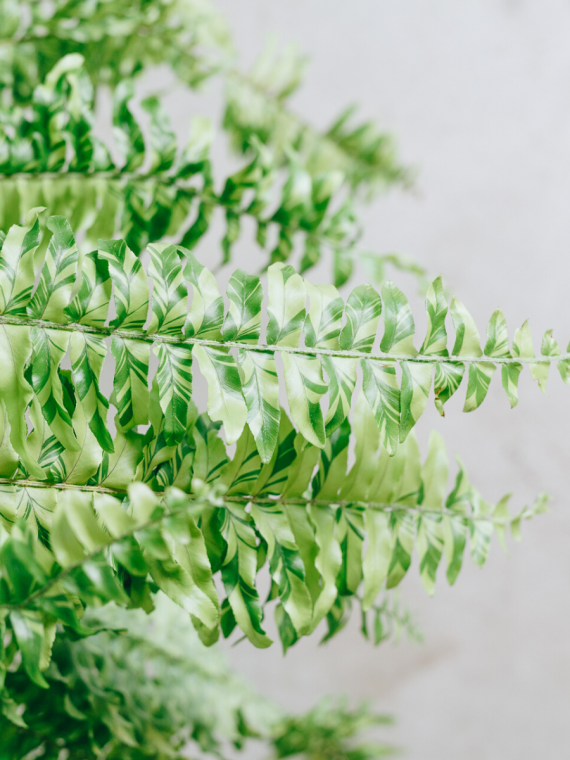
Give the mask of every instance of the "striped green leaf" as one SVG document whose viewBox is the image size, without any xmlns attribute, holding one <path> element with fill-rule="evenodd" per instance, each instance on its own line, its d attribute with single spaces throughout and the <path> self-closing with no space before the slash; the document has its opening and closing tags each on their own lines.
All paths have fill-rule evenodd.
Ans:
<svg viewBox="0 0 570 760">
<path fill-rule="evenodd" d="M 166 343 L 157 345 L 154 350 L 158 358 L 159 362 L 156 378 L 159 394 L 159 401 L 163 416 L 163 429 L 166 446 L 176 446 L 181 442 L 186 432 L 188 424 L 188 415 L 191 403 L 192 391 L 192 348 L 187 346 L 178 346 Z"/>
<path fill-rule="evenodd" d="M 383 363 L 362 358 L 361 363 L 363 370 L 363 392 L 374 414 L 380 433 L 380 439 L 383 445 L 391 455 L 395 454 L 399 438 L 400 428 L 400 393 L 394 364 Z"/>
<path fill-rule="evenodd" d="M 80 259 L 80 284 L 78 292 L 64 312 L 71 322 L 103 328 L 108 316 L 112 285 L 107 261 L 99 255 L 98 250 L 83 255 Z"/>
<path fill-rule="evenodd" d="M 125 339 L 114 334 L 111 344 L 111 351 L 116 363 L 111 401 L 117 408 L 116 424 L 124 430 L 128 430 L 137 425 L 148 423 L 149 396 L 148 383 L 148 373 L 150 357 L 150 344 L 130 339 Z"/>
<path fill-rule="evenodd" d="M 219 292 L 214 276 L 196 260 L 195 256 L 191 252 L 185 251 L 186 263 L 184 269 L 184 274 L 188 281 L 193 287 L 193 296 L 190 309 L 184 327 L 184 333 L 186 337 L 200 337 L 204 339 L 215 340 L 220 340 L 223 320 L 224 304 Z"/>
<path fill-rule="evenodd" d="M 448 308 L 447 299 L 444 291 L 441 277 L 437 277 L 433 282 L 428 289 L 426 296 L 426 305 L 427 323 L 426 336 L 420 350 L 420 354 L 425 355 L 448 356 L 447 343 L 447 334 L 445 324 Z"/>
<path fill-rule="evenodd" d="M 244 349 L 239 349 L 237 355 L 237 363 L 242 386 L 242 390 L 247 409 L 247 423 L 254 437 L 263 463 L 267 463 L 271 460 L 277 446 L 281 411 L 279 401 L 279 381 L 273 352 L 267 351 L 248 351 Z"/>
<path fill-rule="evenodd" d="M 151 316 L 147 329 L 148 334 L 180 335 L 186 319 L 187 286 L 183 274 L 182 263 L 176 246 L 165 244 L 152 244 L 147 247 L 150 255 L 150 262 L 148 273 L 153 282 L 153 288 L 151 308 Z"/>
<path fill-rule="evenodd" d="M 321 362 L 316 358 L 309 356 L 283 353 L 285 384 L 291 417 L 306 440 L 315 446 L 322 447 L 326 440 L 324 421 L 320 403 L 321 398 L 327 393 L 328 388 L 323 379 Z"/>
<path fill-rule="evenodd" d="M 228 283 L 227 292 L 229 303 L 229 310 L 224 320 L 222 332 L 224 341 L 238 341 L 244 343 L 255 343 L 260 339 L 261 325 L 261 308 L 263 293 L 259 277 L 249 275 L 238 269 L 232 275 Z"/>
<path fill-rule="evenodd" d="M 436 408 L 441 416 L 445 416 L 445 412 L 443 406 L 455 392 L 459 386 L 463 378 L 465 370 L 465 365 L 460 362 L 451 362 L 439 363 L 435 364 L 434 379 L 434 400 Z"/>
<path fill-rule="evenodd" d="M 306 291 L 303 279 L 295 271 L 291 266 L 278 263 L 268 267 L 268 303 L 267 310 L 269 318 L 267 329 L 267 342 L 271 345 L 298 347 L 305 318 L 305 309 Z"/>
<path fill-rule="evenodd" d="M 346 323 L 340 335 L 340 345 L 343 350 L 352 350 L 370 353 L 375 339 L 382 308 L 382 304 L 378 293 L 369 285 L 363 285 L 354 289 L 347 300 L 345 311 Z M 391 319 L 395 314 L 393 310 L 385 312 L 385 321 Z M 390 303 L 386 301 L 386 308 L 390 310 Z M 412 322 L 412 335 L 413 333 L 413 320 Z M 393 290 L 389 290 L 390 296 Z M 382 347 L 383 351 L 388 350 Z"/>
<path fill-rule="evenodd" d="M 31 318 L 42 319 L 57 322 L 68 322 L 64 309 L 69 305 L 77 274 L 78 253 L 72 229 L 66 219 L 61 216 L 51 216 L 47 222 L 47 227 L 53 233 L 49 243 L 37 287 L 27 307 L 27 312 Z"/>
<path fill-rule="evenodd" d="M 98 240 L 98 247 L 99 256 L 108 262 L 109 270 L 114 288 L 114 301 L 117 316 L 110 323 L 110 327 L 133 330 L 141 330 L 147 318 L 149 298 L 148 279 L 140 261 L 128 247 L 125 241 L 110 241 Z"/>
<path fill-rule="evenodd" d="M 40 242 L 40 231 L 38 213 L 41 209 L 36 208 L 29 212 L 26 225 L 22 227 L 15 225 L 11 227 L 2 244 L 0 260 L 0 314 L 25 315 L 31 296 L 35 278 L 34 261 L 34 256 Z"/>
<path fill-rule="evenodd" d="M 305 319 L 305 342 L 308 347 L 315 347 L 335 350 L 340 348 L 339 336 L 341 332 L 344 304 L 336 288 L 332 285 L 316 285 L 306 282 L 306 288 L 310 301 L 310 307 Z"/>
<path fill-rule="evenodd" d="M 74 385 L 78 396 L 79 406 L 81 406 L 88 421 L 89 428 L 102 448 L 109 453 L 113 453 L 113 446 L 110 434 L 107 427 L 107 412 L 110 404 L 100 389 L 100 380 L 102 368 L 107 352 L 107 345 L 101 337 L 82 332 L 72 332 L 69 346 Z"/>
<path fill-rule="evenodd" d="M 0 397 L 5 405 L 10 431 L 10 438 L 12 446 L 20 457 L 28 472 L 41 481 L 44 477 L 42 469 L 32 456 L 27 443 L 27 427 L 25 415 L 27 408 L 33 397 L 33 389 L 25 377 L 24 370 L 31 358 L 32 351 L 31 328 L 1 324 L 0 329 L 0 359 L 3 369 L 0 373 Z"/>
<path fill-rule="evenodd" d="M 400 427 L 399 438 L 400 442 L 404 441 L 411 430 L 425 410 L 431 387 L 433 371 L 433 365 L 427 363 L 423 364 L 405 361 L 400 363 L 402 370 L 402 380 L 400 400 Z"/>
<path fill-rule="evenodd" d="M 32 349 L 32 356 L 28 372 L 30 383 L 41 408 L 45 419 L 53 433 L 61 444 L 71 451 L 77 451 L 78 443 L 74 433 L 70 414 L 64 403 L 63 392 L 59 371 L 61 363 L 67 352 L 70 339 L 70 333 L 53 329 L 48 329 L 33 327 L 31 331 Z"/>
<path fill-rule="evenodd" d="M 384 302 L 384 333 L 380 346 L 381 350 L 388 353 L 414 356 L 418 353 L 413 344 L 413 340 L 415 329 L 414 319 L 407 298 L 392 282 L 386 282 L 382 289 L 382 295 Z"/>
<path fill-rule="evenodd" d="M 240 377 L 237 365 L 233 357 L 225 347 L 215 348 L 209 346 L 195 345 L 193 351 L 200 367 L 200 371 L 206 379 L 208 384 L 208 413 L 212 420 L 223 422 L 228 443 L 234 443 L 240 436 L 246 423 L 248 410 L 242 393 Z"/>
</svg>

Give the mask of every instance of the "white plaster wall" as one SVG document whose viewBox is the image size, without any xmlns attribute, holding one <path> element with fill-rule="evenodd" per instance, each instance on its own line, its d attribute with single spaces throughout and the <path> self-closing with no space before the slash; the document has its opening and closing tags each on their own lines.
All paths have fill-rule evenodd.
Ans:
<svg viewBox="0 0 570 760">
<path fill-rule="evenodd" d="M 563 0 L 399 0 L 287 0 L 216 0 L 230 20 L 244 64 L 252 60 L 270 31 L 285 42 L 295 41 L 313 58 L 306 83 L 293 100 L 298 113 L 324 128 L 348 101 L 361 103 L 363 112 L 397 135 L 402 158 L 419 169 L 416 192 L 380 198 L 364 211 L 366 247 L 381 252 L 397 250 L 418 258 L 434 275 L 439 273 L 472 312 L 482 332 L 493 309 L 503 307 L 511 332 L 530 317 L 537 349 L 543 330 L 552 327 L 564 348 L 570 336 L 568 297 L 570 262 L 570 3 Z M 315 639 L 301 642 L 283 658 L 277 645 L 260 653 L 244 643 L 228 651 L 234 665 L 265 693 L 290 708 L 308 707 L 325 693 L 347 693 L 354 701 L 363 697 L 396 716 L 398 725 L 383 735 L 404 746 L 410 760 L 531 760 L 570 757 L 570 525 L 568 437 L 570 391 L 553 372 L 546 398 L 524 373 L 521 382 L 519 407 L 511 411 L 496 376 L 484 407 L 469 416 L 461 413 L 464 389 L 449 404 L 445 420 L 431 411 L 420 421 L 420 438 L 425 442 L 431 426 L 444 433 L 450 452 L 460 452 L 472 479 L 490 500 L 513 491 L 513 506 L 519 508 L 543 489 L 552 494 L 552 512 L 525 526 L 523 543 L 510 543 L 509 558 L 494 544 L 489 565 L 480 571 L 468 561 L 454 589 L 447 588 L 442 572 L 435 598 L 427 599 L 414 570 L 402 586 L 402 598 L 416 613 L 425 635 L 425 644 L 371 647 L 358 634 L 358 621 L 329 645 L 319 648 Z M 183 134 L 188 114 L 205 107 L 215 113 L 220 93 L 215 87 L 204 99 L 183 103 L 175 93 L 168 100 Z M 413 305 L 420 333 L 425 323 L 417 298 Z M 242 244 L 239 263 L 258 255 Z M 396 278 L 413 295 L 413 281 Z M 161 86 L 159 75 L 149 77 L 148 85 Z"/>
</svg>

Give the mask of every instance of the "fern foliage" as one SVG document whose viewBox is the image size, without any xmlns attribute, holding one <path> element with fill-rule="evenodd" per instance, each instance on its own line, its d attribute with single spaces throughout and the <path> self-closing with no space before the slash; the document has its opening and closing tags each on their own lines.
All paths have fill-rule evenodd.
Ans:
<svg viewBox="0 0 570 760">
<path fill-rule="evenodd" d="M 509 525 L 518 536 L 521 520 L 545 509 L 544 498 L 512 520 L 505 499 L 494 505 L 484 501 L 460 467 L 454 489 L 446 496 L 448 462 L 441 437 L 433 435 L 424 465 L 412 434 L 392 458 L 381 446 L 375 420 L 363 398 L 355 416 L 356 462 L 347 467 L 350 428 L 346 421 L 321 450 L 307 442 L 282 412 L 277 448 L 270 462 L 264 465 L 248 428 L 240 437 L 234 456 L 229 458 L 216 426 L 206 417 L 192 417 L 182 442 L 174 447 L 165 444 L 157 392 L 153 399 L 154 422 L 145 435 L 119 431 L 114 439 L 114 454 L 100 453 L 83 417 L 83 437 L 79 452 L 53 457 L 58 448 L 52 435 L 42 445 L 43 482 L 16 473 L 2 484 L 1 609 L 17 637 L 30 678 L 45 687 L 41 668 L 56 621 L 82 635 L 81 608 L 109 602 L 151 609 L 153 593 L 158 587 L 187 611 L 205 644 L 216 641 L 219 629 L 228 637 L 237 625 L 256 647 L 272 644 L 263 627 L 264 605 L 276 599 L 275 615 L 281 641 L 285 649 L 326 619 L 329 637 L 342 628 L 353 600 L 359 603 L 377 632 L 391 611 L 377 595 L 398 585 L 410 567 L 414 548 L 419 558 L 419 572 L 427 591 L 433 593 L 437 569 L 445 552 L 448 582 L 455 582 L 469 538 L 474 563 L 484 564 L 493 532 L 502 540 Z M 258 590 L 257 573 L 266 563 L 272 583 L 265 601 Z M 220 573 L 225 593 L 222 599 L 213 578 Z M 68 477 L 65 461 L 74 461 Z"/>
<path fill-rule="evenodd" d="M 388 717 L 375 714 L 366 704 L 351 710 L 343 701 L 325 700 L 305 714 L 289 715 L 268 701 L 232 673 L 219 651 L 203 649 L 183 612 L 159 596 L 156 612 L 149 616 L 131 611 L 126 613 L 111 606 L 90 616 L 90 624 L 103 630 L 90 637 L 74 641 L 59 632 L 54 643 L 52 661 L 44 676 L 50 687 L 49 696 L 20 669 L 7 673 L 6 690 L 13 702 L 15 722 L 0 714 L 3 760 L 23 760 L 41 751 L 44 760 L 58 760 L 66 750 L 74 760 L 104 756 L 110 760 L 168 760 L 191 756 L 224 758 L 244 756 L 254 748 L 263 749 L 266 756 L 278 758 L 300 753 L 307 760 L 320 760 L 324 751 L 341 760 L 354 758 L 356 752 L 362 760 L 393 755 L 387 745 L 368 741 L 363 733 L 371 727 L 391 723 Z"/>
<path fill-rule="evenodd" d="M 63 56 L 79 53 L 85 58 L 89 74 L 96 85 L 105 84 L 115 87 L 123 80 L 143 71 L 151 65 L 168 64 L 183 82 L 194 87 L 225 66 L 233 53 L 226 20 L 205 0 L 134 0 L 116 0 L 111 4 L 103 0 L 56 0 L 52 3 L 44 3 L 33 0 L 2 0 L 0 7 L 2 45 L 0 49 L 0 88 L 4 88 L 17 104 L 29 104 L 34 89 Z"/>
<path fill-rule="evenodd" d="M 345 303 L 333 285 L 313 286 L 286 264 L 273 264 L 268 271 L 268 302 L 264 309 L 261 279 L 237 269 L 228 282 L 226 307 L 213 274 L 200 264 L 191 251 L 171 244 L 150 244 L 148 273 L 124 240 L 99 241 L 98 249 L 80 258 L 70 225 L 63 217 L 50 217 L 48 227 L 53 233 L 44 259 L 35 255 L 39 242 L 39 222 L 35 210 L 27 227 L 13 226 L 3 241 L 0 276 L 0 322 L 3 326 L 0 350 L 7 372 L 2 383 L 11 443 L 27 472 L 42 477 L 22 423 L 30 402 L 61 446 L 76 452 L 80 446 L 65 394 L 66 385 L 71 385 L 90 431 L 103 451 L 114 453 L 106 423 L 109 401 L 101 390 L 100 377 L 110 338 L 115 367 L 111 401 L 117 409 L 116 424 L 124 431 L 149 423 L 149 370 L 151 351 L 159 363 L 155 377 L 166 443 L 178 446 L 186 429 L 195 362 L 208 383 L 208 413 L 213 421 L 223 423 L 227 443 L 234 443 L 248 425 L 264 463 L 268 463 L 276 451 L 280 416 L 279 387 L 284 385 L 293 422 L 308 442 L 319 449 L 348 416 L 360 366 L 363 394 L 377 424 L 382 444 L 392 456 L 424 412 L 433 382 L 436 406 L 442 415 L 444 403 L 456 392 L 465 374 L 467 381 L 464 411 L 473 411 L 483 402 L 498 364 L 511 407 L 518 402 L 518 378 L 525 362 L 544 390 L 550 365 L 554 363 L 567 383 L 570 363 L 548 330 L 543 339 L 540 359 L 534 354 L 528 322 L 516 331 L 511 349 L 504 314 L 498 309 L 491 318 L 483 351 L 476 326 L 464 306 L 455 297 L 449 306 L 439 277 L 426 294 L 427 330 L 419 351 L 414 345 L 415 325 L 407 298 L 392 282 L 385 283 L 381 295 L 370 285 L 355 287 Z M 445 323 L 450 309 L 456 335 L 450 354 Z M 284 368 L 284 383 L 279 378 L 275 357 L 280 354 Z M 262 341 L 261 316 L 265 309 L 269 319 Z M 381 317 L 384 327 L 378 352 L 375 348 Z M 71 373 L 60 370 L 66 355 L 70 359 Z M 324 399 L 329 400 L 326 413 L 320 408 Z M 110 317 L 112 298 L 116 316 Z"/>
<path fill-rule="evenodd" d="M 304 63 L 295 51 L 265 54 L 246 75 L 236 68 L 225 24 L 204 0 L 0 2 L 0 269 L 0 728 L 13 746 L 59 759 L 62 748 L 84 757 L 176 757 L 190 735 L 170 696 L 163 696 L 164 724 L 155 716 L 152 693 L 132 694 L 142 669 L 117 632 L 98 633 L 92 609 L 112 605 L 151 612 L 160 591 L 183 609 L 205 645 L 232 634 L 262 648 L 272 644 L 265 616 L 271 608 L 283 650 L 319 629 L 327 641 L 344 627 L 354 606 L 361 611 L 363 634 L 377 643 L 415 625 L 393 594 L 417 557 L 419 577 L 431 595 L 440 564 L 453 585 L 468 551 L 476 565 L 484 565 L 494 533 L 503 545 L 508 529 L 518 539 L 522 521 L 546 509 L 545 495 L 513 517 L 506 498 L 491 504 L 470 483 L 460 462 L 453 488 L 448 488 L 449 461 L 441 437 L 433 433 L 423 460 L 414 431 L 432 392 L 439 414 L 463 381 L 467 413 L 481 406 L 497 368 L 511 407 L 518 402 L 518 378 L 525 364 L 544 391 L 552 363 L 570 383 L 570 358 L 547 331 L 536 357 L 527 322 L 510 338 L 500 309 L 490 318 L 483 347 L 473 319 L 458 299 L 448 300 L 439 277 L 426 289 L 427 332 L 418 338 L 408 299 L 392 282 L 360 285 L 344 299 L 337 289 L 350 278 L 357 253 L 375 281 L 383 281 L 386 263 L 424 276 L 422 268 L 395 255 L 361 254 L 355 202 L 381 188 L 408 181 L 390 138 L 369 123 L 354 125 L 350 108 L 323 134 L 293 113 L 288 100 L 301 81 Z M 217 188 L 211 161 L 212 129 L 203 118 L 193 121 L 189 143 L 181 149 L 157 96 L 142 101 L 146 125 L 134 116 L 135 76 L 154 63 L 165 63 L 191 88 L 218 74 L 226 81 L 224 127 L 244 164 Z M 370 715 L 320 708 L 304 717 L 288 719 L 271 739 L 276 757 L 378 757 L 384 750 L 345 744 Z M 266 252 L 261 273 L 233 272 L 223 296 L 215 276 L 193 252 L 220 212 L 226 217 L 220 264 L 227 264 L 247 218 L 254 223 L 257 244 Z M 114 147 L 95 135 L 95 101 L 101 84 L 112 88 Z M 301 275 L 319 262 L 324 250 L 332 255 L 335 285 L 314 285 Z M 195 719 L 196 739 L 204 750 L 220 751 L 211 723 Z M 207 413 L 199 413 L 193 397 L 197 370 L 207 384 Z M 63 743 L 48 730 L 63 718 L 73 727 Z M 233 737 L 238 742 L 251 731 L 247 719 L 230 711 L 238 725 Z M 165 653 L 151 652 L 141 637 L 139 651 L 162 663 Z M 290 263 L 299 240 L 303 251 L 298 273 Z M 453 323 L 454 343 L 448 343 L 448 315 Z"/>
</svg>

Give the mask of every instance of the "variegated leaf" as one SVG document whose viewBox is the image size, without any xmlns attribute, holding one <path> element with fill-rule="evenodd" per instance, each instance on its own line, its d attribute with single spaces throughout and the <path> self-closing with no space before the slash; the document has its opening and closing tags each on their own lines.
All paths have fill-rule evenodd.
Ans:
<svg viewBox="0 0 570 760">
<path fill-rule="evenodd" d="M 468 412 L 473 411 L 478 408 L 485 398 L 493 375 L 497 366 L 490 362 L 474 362 L 468 366 L 468 383 L 463 411 Z"/>
<path fill-rule="evenodd" d="M 459 386 L 464 376 L 465 368 L 464 363 L 448 361 L 448 362 L 435 364 L 434 381 L 434 401 L 436 408 L 441 416 L 445 416 L 445 412 L 443 406 L 455 392 Z"/>
<path fill-rule="evenodd" d="M 112 285 L 107 261 L 99 255 L 98 250 L 83 255 L 80 259 L 80 282 L 79 291 L 64 311 L 71 322 L 97 327 L 103 327 L 108 316 Z"/>
<path fill-rule="evenodd" d="M 81 332 L 72 332 L 70 342 L 70 358 L 72 366 L 73 379 L 79 402 L 83 408 L 88 421 L 89 428 L 102 448 L 109 453 L 113 453 L 113 443 L 107 427 L 107 414 L 109 403 L 101 391 L 99 385 L 102 367 L 107 353 L 107 346 L 105 340 L 99 336 Z"/>
<path fill-rule="evenodd" d="M 117 316 L 110 323 L 110 327 L 132 330 L 141 330 L 147 318 L 149 297 L 149 288 L 147 276 L 140 261 L 128 247 L 125 241 L 109 240 L 111 241 L 98 240 L 98 247 L 99 256 L 108 262 L 109 270 L 114 288 L 114 299 Z"/>
<path fill-rule="evenodd" d="M 117 408 L 118 412 L 116 418 L 117 425 L 126 430 L 140 424 L 145 425 L 148 421 L 149 398 L 148 381 L 148 375 L 150 356 L 150 344 L 135 340 L 122 338 L 114 334 L 111 344 L 111 351 L 115 360 L 115 369 L 113 389 L 111 401 Z"/>
<path fill-rule="evenodd" d="M 267 310 L 269 317 L 267 332 L 267 342 L 271 345 L 298 347 L 305 318 L 305 309 L 306 291 L 304 281 L 291 266 L 278 263 L 268 267 L 268 303 Z"/>
<path fill-rule="evenodd" d="M 455 330 L 456 336 L 452 354 L 459 357 L 480 357 L 482 354 L 480 343 L 480 337 L 473 319 L 460 301 L 455 296 L 452 300 L 450 309 Z"/>
<path fill-rule="evenodd" d="M 160 243 L 149 245 L 150 262 L 148 274 L 154 283 L 152 297 L 152 314 L 147 329 L 148 334 L 180 335 L 186 319 L 187 285 L 184 280 L 182 265 L 177 246 Z"/>
<path fill-rule="evenodd" d="M 22 227 L 15 225 L 11 227 L 3 242 L 0 257 L 0 314 L 12 314 L 18 316 L 24 316 L 30 299 L 35 280 L 34 255 L 40 243 L 40 232 L 38 214 L 41 209 L 36 208 L 29 212 L 26 225 Z"/>
<path fill-rule="evenodd" d="M 400 424 L 399 441 L 403 442 L 426 408 L 432 381 L 433 365 L 428 363 L 416 363 L 408 361 L 404 361 L 400 363 L 402 370 L 402 380 L 400 400 Z"/>
<path fill-rule="evenodd" d="M 344 306 L 343 302 L 336 288 L 332 285 L 314 285 L 306 281 L 305 285 L 310 301 L 310 307 L 305 320 L 305 344 L 309 347 L 315 347 L 335 350 L 340 347 L 339 340 L 342 324 L 342 317 Z"/>
<path fill-rule="evenodd" d="M 201 372 L 208 382 L 208 413 L 213 421 L 222 421 L 225 430 L 226 440 L 228 444 L 234 443 L 242 433 L 247 417 L 247 409 L 242 392 L 239 371 L 234 359 L 229 350 L 222 347 L 216 348 L 205 345 L 195 344 L 193 352 L 199 364 Z"/>
<path fill-rule="evenodd" d="M 193 295 L 190 309 L 184 327 L 184 333 L 186 337 L 199 337 L 210 340 L 220 340 L 224 313 L 224 304 L 219 292 L 215 278 L 207 269 L 200 264 L 192 253 L 183 249 L 179 249 L 186 256 L 186 263 L 184 269 L 184 274 L 188 281 L 193 287 Z"/>
<path fill-rule="evenodd" d="M 408 300 L 405 296 L 393 283 L 388 281 L 383 285 L 382 292 L 384 307 L 384 332 L 380 347 L 383 352 L 404 355 L 414 356 L 418 353 L 413 344 L 413 339 L 415 331 L 415 326 Z"/>
<path fill-rule="evenodd" d="M 362 358 L 361 363 L 363 370 L 363 392 L 374 414 L 380 433 L 380 439 L 383 445 L 391 455 L 395 454 L 399 438 L 400 420 L 400 393 L 394 364 L 383 363 Z"/>
<path fill-rule="evenodd" d="M 447 315 L 448 309 L 447 299 L 444 291 L 441 277 L 437 277 L 430 286 L 426 295 L 426 301 L 427 325 L 426 336 L 420 350 L 420 354 L 425 355 L 448 356 L 447 343 L 447 334 L 445 324 L 445 319 Z"/>
<path fill-rule="evenodd" d="M 346 323 L 340 334 L 340 345 L 343 350 L 352 350 L 367 353 L 371 352 L 375 339 L 382 308 L 382 304 L 378 293 L 369 285 L 363 285 L 354 289 L 347 300 L 345 311 Z M 383 351 L 388 349 L 382 348 Z"/>
<path fill-rule="evenodd" d="M 244 343 L 257 343 L 260 337 L 261 325 L 261 308 L 263 297 L 263 293 L 259 277 L 249 275 L 239 269 L 232 274 L 227 287 L 227 294 L 229 301 L 229 310 L 225 317 L 222 330 L 223 340 L 230 341 L 238 341 Z"/>
<path fill-rule="evenodd" d="M 50 428 L 61 444 L 71 451 L 78 451 L 78 443 L 74 433 L 70 414 L 64 403 L 62 387 L 59 372 L 60 365 L 67 352 L 70 338 L 70 333 L 53 329 L 48 329 L 33 327 L 31 331 L 32 347 L 32 357 L 28 371 L 31 384 L 42 410 L 44 417 Z"/>
<path fill-rule="evenodd" d="M 237 362 L 242 386 L 242 390 L 247 409 L 247 423 L 254 437 L 263 463 L 267 463 L 271 460 L 278 442 L 279 423 L 281 411 L 279 401 L 279 381 L 273 352 L 267 351 L 248 351 L 244 349 L 239 349 L 237 355 Z"/>
<path fill-rule="evenodd" d="M 530 372 L 533 379 L 537 381 L 540 389 L 546 394 L 546 388 L 550 367 L 550 362 L 538 362 L 530 365 Z M 543 337 L 541 345 L 541 352 L 542 356 L 559 356 L 561 352 L 559 345 L 552 335 L 553 330 L 547 330 Z"/>
<path fill-rule="evenodd" d="M 176 446 L 181 442 L 187 430 L 189 409 L 191 404 L 192 390 L 192 347 L 183 345 L 177 345 L 166 343 L 161 343 L 153 349 L 159 360 L 159 364 L 156 377 L 159 393 L 160 406 L 163 413 L 163 429 L 166 446 Z"/>
<path fill-rule="evenodd" d="M 328 389 L 323 379 L 321 363 L 318 358 L 304 355 L 283 353 L 285 385 L 290 410 L 293 421 L 307 440 L 315 446 L 320 447 L 324 445 L 326 438 L 323 415 L 320 405 L 320 399 L 326 394 Z"/>
<path fill-rule="evenodd" d="M 47 227 L 53 233 L 49 243 L 37 287 L 27 307 L 27 313 L 32 318 L 64 323 L 68 321 L 65 311 L 70 301 L 77 274 L 78 251 L 72 230 L 66 219 L 61 216 L 53 216 L 48 219 Z"/>
</svg>

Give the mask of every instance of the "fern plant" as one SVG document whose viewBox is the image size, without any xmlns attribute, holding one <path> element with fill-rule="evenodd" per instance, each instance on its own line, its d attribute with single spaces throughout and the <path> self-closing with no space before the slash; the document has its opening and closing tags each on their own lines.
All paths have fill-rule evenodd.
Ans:
<svg viewBox="0 0 570 760">
<path fill-rule="evenodd" d="M 518 538 L 522 521 L 546 509 L 544 494 L 512 518 L 506 497 L 491 505 L 469 481 L 460 462 L 454 487 L 448 492 L 449 463 L 442 437 L 433 433 L 423 461 L 413 429 L 425 409 L 432 389 L 439 414 L 466 376 L 465 412 L 482 404 L 497 366 L 511 407 L 518 403 L 518 378 L 525 364 L 544 391 L 552 363 L 570 383 L 570 358 L 547 331 L 537 358 L 527 322 L 510 340 L 502 311 L 491 315 L 483 348 L 475 322 L 457 297 L 449 302 L 440 277 L 426 287 L 427 332 L 418 342 L 407 296 L 382 275 L 385 262 L 424 277 L 423 268 L 394 255 L 371 258 L 383 288 L 360 284 L 344 299 L 336 288 L 349 280 L 359 250 L 356 202 L 384 185 L 403 182 L 410 176 L 394 159 L 392 141 L 368 124 L 351 130 L 346 111 L 326 134 L 318 134 L 289 110 L 287 99 L 299 82 L 303 63 L 296 54 L 263 58 L 247 76 L 236 69 L 223 23 L 203 2 L 118 3 L 97 2 L 3 3 L 0 107 L 0 417 L 0 700 L 13 737 L 26 736 L 25 708 L 41 702 L 38 690 L 59 688 L 54 707 L 72 719 L 77 690 L 93 694 L 105 686 L 72 672 L 61 680 L 60 663 L 95 657 L 93 609 L 109 604 L 151 612 L 159 590 L 186 612 L 204 645 L 233 634 L 263 648 L 273 643 L 264 626 L 265 609 L 272 607 L 284 651 L 325 622 L 324 641 L 342 630 L 354 603 L 361 608 L 363 632 L 379 643 L 392 627 L 411 626 L 392 595 L 418 554 L 420 579 L 431 595 L 444 555 L 448 583 L 456 582 L 468 542 L 474 563 L 485 563 L 493 533 L 504 543 L 508 528 Z M 212 132 L 204 120 L 195 120 L 189 144 L 181 152 L 157 97 L 142 102 L 149 117 L 148 136 L 133 115 L 134 75 L 155 62 L 166 62 L 192 88 L 215 74 L 224 77 L 227 89 L 224 126 L 245 162 L 216 192 L 209 150 Z M 220 264 L 228 264 L 245 216 L 255 220 L 257 243 L 268 252 L 263 272 L 234 271 L 223 298 L 215 274 L 200 262 L 200 243 L 217 208 L 226 216 Z M 306 751 L 321 756 L 334 738 L 316 712 L 300 723 L 293 720 L 275 746 L 279 758 L 299 751 L 299 734 L 306 737 Z M 94 133 L 94 103 L 102 82 L 114 89 L 113 129 L 120 160 Z M 96 713 L 85 757 L 96 757 L 98 730 L 130 746 L 123 713 L 116 711 L 113 727 Z M 317 285 L 301 276 L 326 252 L 332 253 L 334 284 Z M 205 410 L 193 390 L 196 370 L 208 385 Z M 258 591 L 258 577 L 271 579 L 266 599 Z M 177 724 L 165 741 L 175 756 Z M 454 327 L 453 345 L 447 343 L 448 312 Z"/>
</svg>

